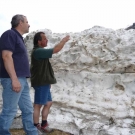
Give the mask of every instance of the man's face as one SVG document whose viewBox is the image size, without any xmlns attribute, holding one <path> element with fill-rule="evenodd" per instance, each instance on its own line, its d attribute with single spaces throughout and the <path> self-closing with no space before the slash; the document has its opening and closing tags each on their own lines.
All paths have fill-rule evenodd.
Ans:
<svg viewBox="0 0 135 135">
<path fill-rule="evenodd" d="M 41 47 L 46 47 L 47 45 L 48 40 L 47 39 L 45 35 L 46 34 L 41 34 L 42 40 L 40 42 Z"/>
<path fill-rule="evenodd" d="M 22 25 L 22 30 L 24 34 L 29 32 L 29 30 L 30 24 L 29 26 L 28 21 L 26 17 L 24 17 L 24 22 L 20 21 L 21 27 Z"/>
</svg>

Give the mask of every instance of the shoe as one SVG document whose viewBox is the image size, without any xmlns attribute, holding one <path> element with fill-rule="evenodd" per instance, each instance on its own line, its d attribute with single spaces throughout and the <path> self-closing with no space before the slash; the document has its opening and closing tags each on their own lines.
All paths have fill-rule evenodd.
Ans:
<svg viewBox="0 0 135 135">
<path fill-rule="evenodd" d="M 39 132 L 40 130 L 41 134 L 43 132 L 41 128 L 41 125 L 39 124 L 36 126 Z"/>
<path fill-rule="evenodd" d="M 47 133 L 49 133 L 53 131 L 51 128 L 50 129 L 48 123 L 43 126 L 41 126 L 41 128 L 42 132 Z"/>
</svg>

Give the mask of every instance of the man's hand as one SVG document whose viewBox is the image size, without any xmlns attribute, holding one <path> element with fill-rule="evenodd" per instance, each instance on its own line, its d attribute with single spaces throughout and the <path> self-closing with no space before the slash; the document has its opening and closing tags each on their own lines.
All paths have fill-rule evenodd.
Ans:
<svg viewBox="0 0 135 135">
<path fill-rule="evenodd" d="M 56 53 L 58 53 L 63 47 L 68 40 L 69 40 L 70 36 L 67 36 L 63 38 L 60 42 L 61 43 L 59 43 L 55 46 L 53 50 L 53 54 Z"/>
<path fill-rule="evenodd" d="M 70 38 L 70 36 L 67 36 L 62 39 L 63 42 L 67 42 Z"/>
<path fill-rule="evenodd" d="M 21 85 L 18 79 L 14 80 L 12 80 L 12 88 L 14 91 L 18 93 L 18 91 L 19 93 L 21 89 Z"/>
</svg>

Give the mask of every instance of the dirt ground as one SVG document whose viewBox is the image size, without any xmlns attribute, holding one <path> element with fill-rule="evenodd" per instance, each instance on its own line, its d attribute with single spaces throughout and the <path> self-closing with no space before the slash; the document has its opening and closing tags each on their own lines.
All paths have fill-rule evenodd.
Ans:
<svg viewBox="0 0 135 135">
<path fill-rule="evenodd" d="M 45 135 L 73 135 L 73 134 L 62 132 L 64 131 L 57 130 L 55 130 L 52 132 Z M 13 135 L 25 135 L 25 133 L 23 129 L 12 129 L 10 130 L 12 134 Z"/>
</svg>

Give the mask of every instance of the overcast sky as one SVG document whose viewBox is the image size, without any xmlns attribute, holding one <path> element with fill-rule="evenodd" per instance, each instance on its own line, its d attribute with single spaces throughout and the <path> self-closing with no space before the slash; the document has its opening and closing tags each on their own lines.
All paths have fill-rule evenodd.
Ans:
<svg viewBox="0 0 135 135">
<path fill-rule="evenodd" d="M 114 29 L 114 30 L 127 27 L 127 26 L 132 25 L 135 21 L 135 0 L 0 0 L 0 36 L 6 30 L 11 28 L 10 22 L 13 15 L 18 14 L 22 14 L 26 16 L 30 25 L 30 32 L 34 31 L 38 29 L 45 29 L 45 28 L 49 29 L 54 33 L 76 32 L 80 32 L 86 29 L 92 28 L 92 27 L 96 25 L 108 28 Z"/>
</svg>

